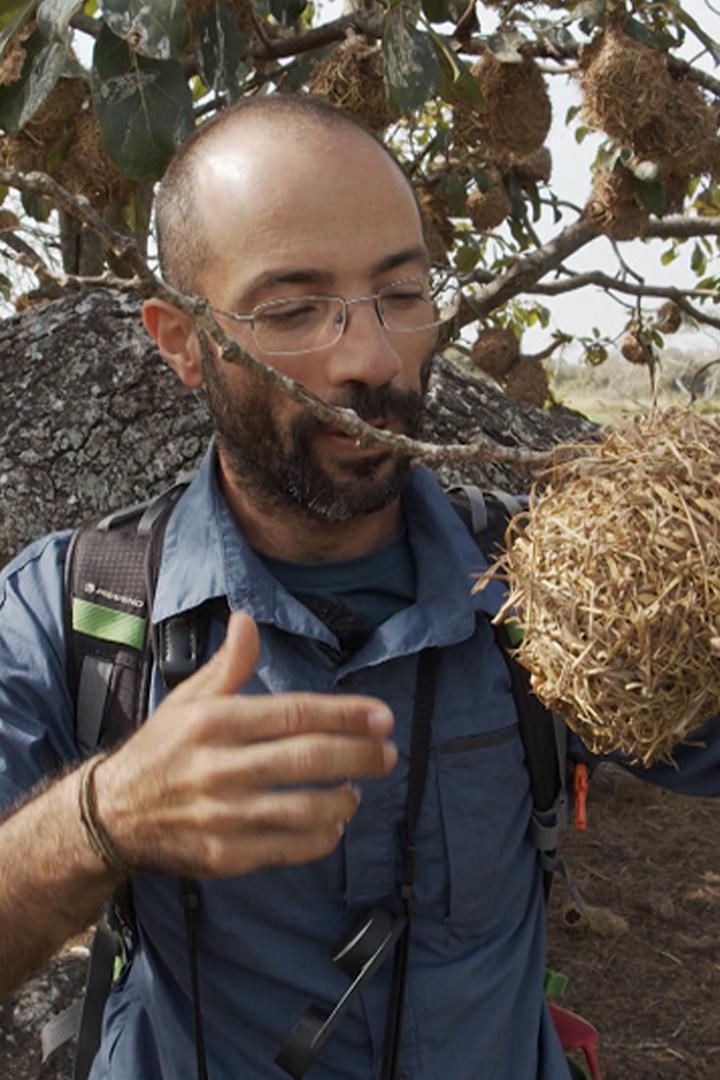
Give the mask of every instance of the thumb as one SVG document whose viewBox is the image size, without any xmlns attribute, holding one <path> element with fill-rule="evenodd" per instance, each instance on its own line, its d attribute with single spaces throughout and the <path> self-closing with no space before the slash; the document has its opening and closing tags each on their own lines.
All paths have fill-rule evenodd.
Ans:
<svg viewBox="0 0 720 1080">
<path fill-rule="evenodd" d="M 192 676 L 180 685 L 175 693 L 180 699 L 231 694 L 240 688 L 250 677 L 258 660 L 259 650 L 259 637 L 255 621 L 247 612 L 237 611 L 230 614 L 224 641 L 212 658 Z"/>
</svg>

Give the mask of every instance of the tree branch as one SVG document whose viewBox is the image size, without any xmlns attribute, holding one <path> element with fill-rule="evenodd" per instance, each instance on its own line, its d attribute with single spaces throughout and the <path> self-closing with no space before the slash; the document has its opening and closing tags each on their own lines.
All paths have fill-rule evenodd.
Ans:
<svg viewBox="0 0 720 1080">
<path fill-rule="evenodd" d="M 720 219 L 696 216 L 671 215 L 660 220 L 654 220 L 649 222 L 643 234 L 643 238 L 657 238 L 684 239 L 707 235 L 720 236 Z"/>
<path fill-rule="evenodd" d="M 396 456 L 409 457 L 435 467 L 448 462 L 460 463 L 480 459 L 512 464 L 529 469 L 544 468 L 549 460 L 549 452 L 502 447 L 480 433 L 468 443 L 441 446 L 412 439 L 403 435 L 379 430 L 361 420 L 353 410 L 329 405 L 294 380 L 245 351 L 235 340 L 227 336 L 206 299 L 187 295 L 160 280 L 150 269 L 132 240 L 110 228 L 90 206 L 86 198 L 71 195 L 46 174 L 35 172 L 25 175 L 0 168 L 0 183 L 41 196 L 73 216 L 97 233 L 103 244 L 133 272 L 133 278 L 121 279 L 107 273 L 93 279 L 47 272 L 59 284 L 72 288 L 107 286 L 136 291 L 145 297 L 154 296 L 166 301 L 190 317 L 198 330 L 205 332 L 218 345 L 221 360 L 241 366 L 276 391 L 280 391 L 304 406 L 321 421 L 355 438 L 361 446 L 379 446 Z"/>
<path fill-rule="evenodd" d="M 380 21 L 359 13 L 354 13 L 296 35 L 269 42 L 268 46 L 253 52 L 256 59 L 276 59 L 287 56 L 295 56 L 345 39 L 347 30 L 351 29 L 371 40 L 375 40 L 382 36 L 382 27 Z"/>
<path fill-rule="evenodd" d="M 557 236 L 528 255 L 517 259 L 509 270 L 488 282 L 486 272 L 476 273 L 471 279 L 481 286 L 477 294 L 468 299 L 468 307 L 473 313 L 465 322 L 483 317 L 521 292 L 531 292 L 543 276 L 550 270 L 560 267 L 564 260 L 600 235 L 596 226 L 586 220 L 580 220 L 563 229 Z"/>
</svg>

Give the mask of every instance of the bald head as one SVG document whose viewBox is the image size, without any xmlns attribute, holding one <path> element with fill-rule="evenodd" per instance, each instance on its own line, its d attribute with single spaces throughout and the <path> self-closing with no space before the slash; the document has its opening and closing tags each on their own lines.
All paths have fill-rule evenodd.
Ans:
<svg viewBox="0 0 720 1080">
<path fill-rule="evenodd" d="M 183 291 L 206 294 L 206 273 L 222 254 L 228 239 L 223 226 L 224 210 L 230 200 L 238 212 L 245 210 L 250 227 L 260 202 L 267 212 L 287 215 L 290 224 L 307 211 L 308 204 L 323 198 L 328 183 L 358 183 L 357 169 L 380 171 L 382 181 L 416 206 L 414 192 L 404 172 L 388 149 L 352 116 L 317 99 L 286 95 L 244 100 L 197 129 L 176 152 L 160 185 L 156 202 L 157 235 L 161 270 L 166 281 Z"/>
</svg>

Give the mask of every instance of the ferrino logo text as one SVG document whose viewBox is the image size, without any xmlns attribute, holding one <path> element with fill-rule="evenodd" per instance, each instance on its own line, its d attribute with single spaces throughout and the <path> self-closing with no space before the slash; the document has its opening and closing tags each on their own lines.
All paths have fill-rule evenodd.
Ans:
<svg viewBox="0 0 720 1080">
<path fill-rule="evenodd" d="M 144 600 L 129 596 L 115 593 L 101 587 L 92 582 L 87 582 L 84 586 L 84 593 L 99 597 L 139 609 L 145 607 Z"/>
</svg>

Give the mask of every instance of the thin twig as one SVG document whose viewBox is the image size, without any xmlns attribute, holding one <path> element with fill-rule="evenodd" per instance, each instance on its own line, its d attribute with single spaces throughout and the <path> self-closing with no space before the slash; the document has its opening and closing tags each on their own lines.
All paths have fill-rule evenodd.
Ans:
<svg viewBox="0 0 720 1080">
<path fill-rule="evenodd" d="M 73 196 L 46 174 L 35 172 L 25 175 L 0 168 L 0 183 L 41 196 L 73 216 L 97 234 L 102 244 L 134 272 L 131 278 L 120 278 L 109 272 L 91 278 L 48 272 L 48 276 L 64 287 L 78 288 L 103 286 L 138 292 L 142 296 L 162 299 L 190 317 L 198 329 L 207 333 L 217 345 L 222 361 L 241 366 L 275 391 L 280 391 L 304 406 L 321 421 L 357 439 L 360 445 L 382 447 L 397 456 L 409 457 L 435 467 L 446 462 L 495 461 L 532 469 L 546 467 L 550 452 L 500 446 L 480 433 L 467 444 L 436 445 L 416 440 L 400 434 L 379 430 L 361 420 L 353 410 L 329 405 L 293 379 L 259 360 L 226 335 L 206 298 L 189 296 L 165 283 L 153 273 L 130 238 L 110 228 L 82 196 Z"/>
</svg>

